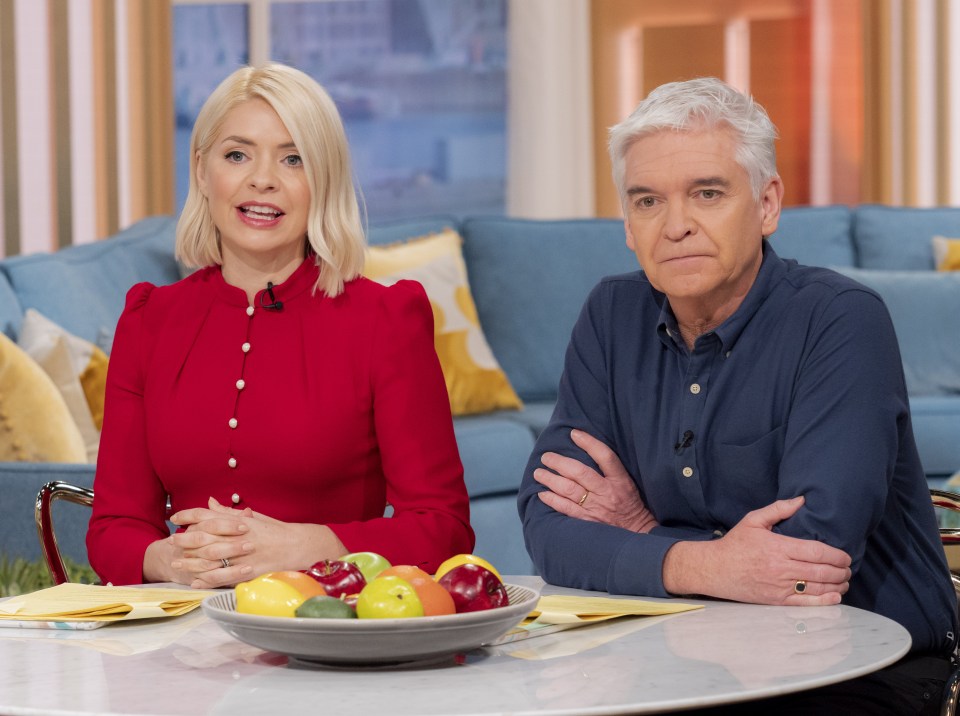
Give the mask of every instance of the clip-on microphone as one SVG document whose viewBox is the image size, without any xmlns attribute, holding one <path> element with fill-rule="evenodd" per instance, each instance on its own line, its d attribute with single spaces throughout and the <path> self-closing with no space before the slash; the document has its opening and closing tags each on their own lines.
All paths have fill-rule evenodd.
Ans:
<svg viewBox="0 0 960 716">
<path fill-rule="evenodd" d="M 268 281 L 265 293 L 269 296 L 270 303 L 264 303 L 264 294 L 262 293 L 260 297 L 260 306 L 266 310 L 270 310 L 281 311 L 283 308 L 283 303 L 275 298 L 273 290 L 274 283 Z"/>
</svg>

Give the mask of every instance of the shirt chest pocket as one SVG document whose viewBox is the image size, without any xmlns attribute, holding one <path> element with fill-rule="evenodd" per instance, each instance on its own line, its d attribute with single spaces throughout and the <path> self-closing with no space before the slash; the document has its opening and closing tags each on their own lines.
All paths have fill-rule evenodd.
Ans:
<svg viewBox="0 0 960 716">
<path fill-rule="evenodd" d="M 755 438 L 738 438 L 734 441 L 717 442 L 714 447 L 710 468 L 709 492 L 713 493 L 712 497 L 725 502 L 731 502 L 748 510 L 771 503 L 777 498 L 779 465 L 782 457 L 786 430 L 783 425 Z"/>
</svg>

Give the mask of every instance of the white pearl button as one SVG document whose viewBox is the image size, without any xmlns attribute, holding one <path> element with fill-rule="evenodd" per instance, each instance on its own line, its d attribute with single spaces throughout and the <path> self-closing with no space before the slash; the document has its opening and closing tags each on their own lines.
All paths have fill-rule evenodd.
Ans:
<svg viewBox="0 0 960 716">
<path fill-rule="evenodd" d="M 232 428 L 236 428 L 238 424 L 238 422 L 236 418 L 231 418 L 228 422 L 229 427 Z"/>
<path fill-rule="evenodd" d="M 234 492 L 231 498 L 233 504 L 237 504 L 240 502 L 240 498 L 239 494 L 235 493 Z"/>
<path fill-rule="evenodd" d="M 244 342 L 246 343 L 243 343 L 241 348 L 244 353 L 248 353 L 251 347 L 251 346 L 249 342 Z"/>
<path fill-rule="evenodd" d="M 695 395 L 700 393 L 701 389 L 700 385 L 696 383 L 692 383 L 690 387 L 690 392 Z"/>
<path fill-rule="evenodd" d="M 236 387 L 238 390 L 242 390 L 245 386 L 245 381 L 242 379 L 240 379 L 236 381 Z"/>
<path fill-rule="evenodd" d="M 248 316 L 253 316 L 254 314 L 254 308 L 253 306 L 249 306 L 246 308 L 246 312 Z"/>
<path fill-rule="evenodd" d="M 235 468 L 237 465 L 237 460 L 232 457 L 228 459 L 228 464 L 230 468 Z"/>
<path fill-rule="evenodd" d="M 682 469 L 682 475 L 685 477 L 692 477 L 692 476 L 694 472 L 692 468 L 688 466 Z"/>
</svg>

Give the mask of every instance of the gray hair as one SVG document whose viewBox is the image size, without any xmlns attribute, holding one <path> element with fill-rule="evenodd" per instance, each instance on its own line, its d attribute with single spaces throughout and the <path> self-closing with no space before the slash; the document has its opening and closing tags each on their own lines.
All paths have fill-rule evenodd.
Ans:
<svg viewBox="0 0 960 716">
<path fill-rule="evenodd" d="M 609 134 L 609 152 L 613 167 L 613 178 L 623 203 L 626 198 L 625 175 L 625 157 L 631 145 L 644 136 L 663 130 L 681 131 L 725 125 L 732 129 L 739 141 L 735 160 L 748 174 L 755 199 L 759 199 L 762 190 L 768 181 L 778 175 L 774 143 L 778 132 L 764 109 L 749 96 L 743 94 L 717 78 L 707 77 L 664 84 L 652 91 L 626 119 L 611 128 Z"/>
</svg>

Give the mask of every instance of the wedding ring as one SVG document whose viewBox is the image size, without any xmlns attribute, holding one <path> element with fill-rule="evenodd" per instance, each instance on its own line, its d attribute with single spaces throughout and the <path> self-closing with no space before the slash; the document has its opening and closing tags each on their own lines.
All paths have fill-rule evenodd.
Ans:
<svg viewBox="0 0 960 716">
<path fill-rule="evenodd" d="M 229 568 L 231 565 L 229 558 L 221 558 L 221 563 L 223 568 Z"/>
<path fill-rule="evenodd" d="M 794 586 L 794 593 L 800 594 L 804 592 L 806 588 L 806 582 L 803 580 L 797 580 Z"/>
<path fill-rule="evenodd" d="M 589 494 L 589 491 L 586 491 L 580 499 L 578 503 L 579 506 L 582 506 L 586 500 Z"/>
</svg>

